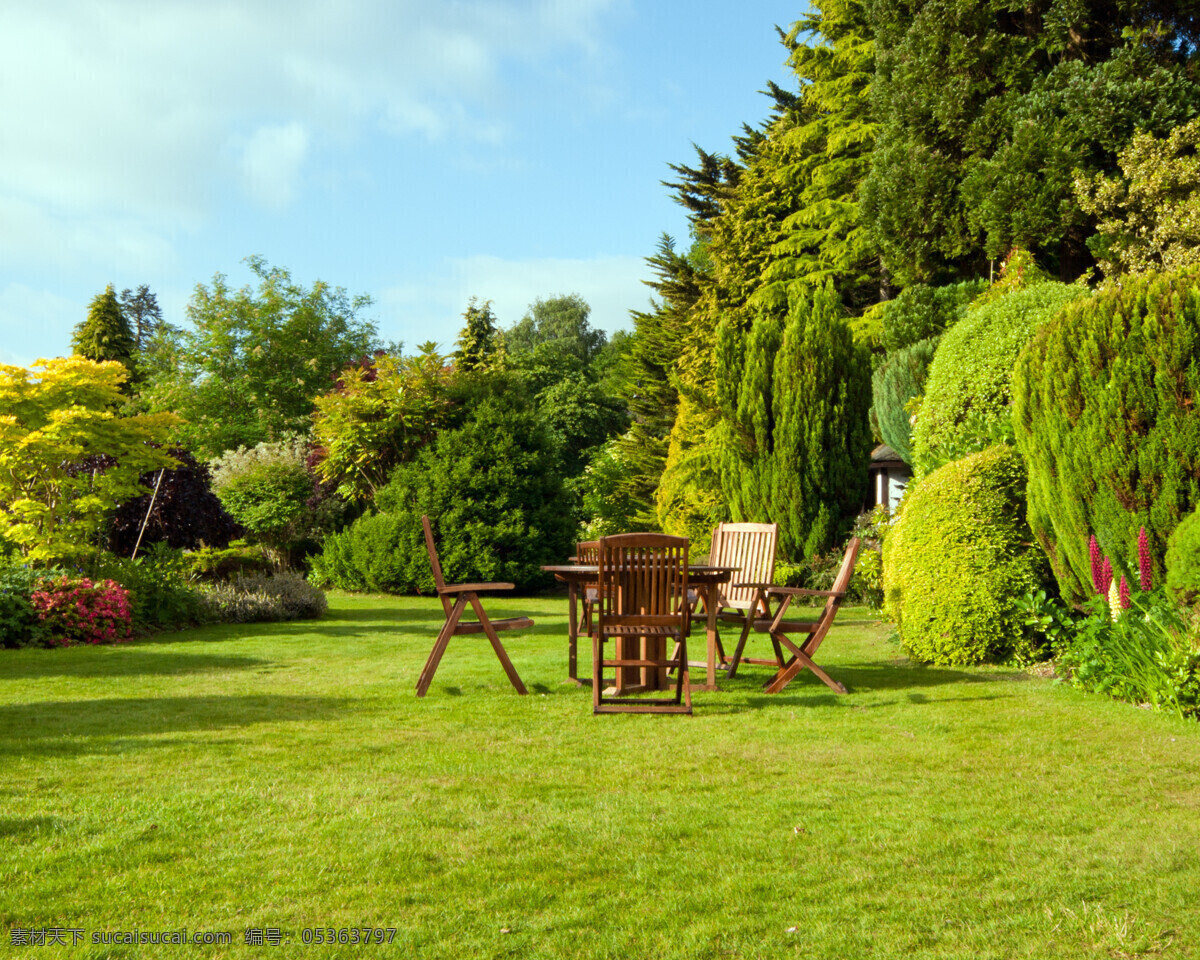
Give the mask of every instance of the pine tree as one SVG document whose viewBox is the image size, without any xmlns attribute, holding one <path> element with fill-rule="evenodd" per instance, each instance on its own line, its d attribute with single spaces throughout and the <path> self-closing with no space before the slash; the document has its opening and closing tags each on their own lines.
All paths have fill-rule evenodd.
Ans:
<svg viewBox="0 0 1200 960">
<path fill-rule="evenodd" d="M 126 318 L 123 314 L 112 284 L 109 284 L 104 292 L 95 297 L 89 307 L 87 319 L 74 328 L 72 340 L 73 353 L 95 361 L 118 361 L 132 371 L 135 363 L 135 341 Z"/>
<path fill-rule="evenodd" d="M 120 295 L 120 303 L 121 311 L 133 335 L 137 353 L 142 354 L 147 350 L 152 340 L 163 324 L 162 312 L 155 295 L 145 283 L 137 288 L 136 293 L 127 287 Z"/>
</svg>

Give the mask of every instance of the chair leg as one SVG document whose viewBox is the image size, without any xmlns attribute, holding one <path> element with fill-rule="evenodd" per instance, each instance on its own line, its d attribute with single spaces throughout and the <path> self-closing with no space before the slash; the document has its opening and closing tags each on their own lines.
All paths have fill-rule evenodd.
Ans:
<svg viewBox="0 0 1200 960">
<path fill-rule="evenodd" d="M 603 639 L 598 629 L 591 637 L 592 642 L 593 660 L 592 681 L 594 713 L 600 713 L 603 683 L 601 662 L 602 662 Z"/>
<path fill-rule="evenodd" d="M 732 659 L 728 666 L 727 676 L 731 679 L 736 676 L 737 670 L 742 658 L 745 646 L 753 625 L 752 616 L 748 616 L 744 625 Z"/>
<path fill-rule="evenodd" d="M 687 651 L 686 636 L 681 633 L 679 647 L 679 676 L 677 686 L 677 701 L 682 700 L 688 714 L 692 714 L 692 705 L 690 685 L 690 674 Z"/>
<path fill-rule="evenodd" d="M 495 630 L 487 616 L 476 593 L 471 593 L 467 596 L 509 680 L 519 694 L 526 695 L 527 691 L 509 658 Z"/>
<path fill-rule="evenodd" d="M 781 634 L 777 638 L 792 651 L 793 656 L 766 685 L 765 693 L 780 693 L 802 669 L 808 668 L 832 690 L 839 694 L 847 694 L 847 688 L 839 682 L 834 680 L 801 649 L 792 644 L 786 637 Z"/>
<path fill-rule="evenodd" d="M 424 667 L 419 677 L 416 689 L 417 697 L 424 697 L 430 685 L 446 649 L 465 608 L 466 599 L 460 596 L 457 600 L 453 609 L 440 631 Z"/>
</svg>

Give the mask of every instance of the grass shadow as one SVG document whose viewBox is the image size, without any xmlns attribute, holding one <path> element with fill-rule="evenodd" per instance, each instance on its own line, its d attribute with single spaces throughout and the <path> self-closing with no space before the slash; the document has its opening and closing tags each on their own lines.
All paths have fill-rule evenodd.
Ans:
<svg viewBox="0 0 1200 960">
<path fill-rule="evenodd" d="M 3 679 L 19 680 L 45 677 L 88 678 L 130 676 L 176 676 L 269 666 L 273 662 L 262 658 L 205 654 L 157 653 L 122 646 L 107 649 L 102 653 L 96 649 L 82 647 L 67 651 L 39 651 L 40 656 L 27 662 L 5 663 L 2 671 Z"/>
<path fill-rule="evenodd" d="M 58 832 L 65 824 L 60 818 L 39 816 L 37 817 L 11 818 L 0 818 L 0 840 L 18 840 L 33 835 Z"/>
<path fill-rule="evenodd" d="M 137 739 L 168 733 L 206 731 L 245 727 L 265 723 L 297 722 L 328 719 L 354 701 L 348 698 L 314 697 L 282 695 L 213 695 L 193 697 L 113 698 L 0 705 L 0 754 L 25 757 L 35 753 L 66 755 L 113 752 L 108 749 L 113 739 L 122 740 L 121 747 L 147 748 L 157 745 L 161 741 Z"/>
</svg>

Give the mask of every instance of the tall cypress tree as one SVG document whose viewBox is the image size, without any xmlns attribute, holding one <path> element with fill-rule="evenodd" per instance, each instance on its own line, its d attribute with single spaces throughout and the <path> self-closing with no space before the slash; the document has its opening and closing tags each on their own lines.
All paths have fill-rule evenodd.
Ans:
<svg viewBox="0 0 1200 960">
<path fill-rule="evenodd" d="M 812 294 L 802 291 L 793 297 L 786 313 L 764 313 L 739 349 L 736 330 L 724 328 L 718 379 L 731 385 L 723 390 L 724 425 L 719 452 L 723 488 L 735 520 L 779 522 L 781 554 L 795 560 L 826 551 L 860 508 L 866 489 L 868 461 L 872 440 L 867 417 L 871 401 L 870 370 L 865 346 L 856 344 L 844 319 L 838 295 L 830 282 Z"/>
</svg>

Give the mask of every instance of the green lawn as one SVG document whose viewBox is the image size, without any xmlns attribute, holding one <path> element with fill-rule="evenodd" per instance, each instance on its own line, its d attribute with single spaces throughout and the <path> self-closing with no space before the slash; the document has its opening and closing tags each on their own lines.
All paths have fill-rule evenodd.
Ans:
<svg viewBox="0 0 1200 960">
<path fill-rule="evenodd" d="M 589 691 L 565 684 L 565 600 L 493 602 L 493 616 L 533 611 L 537 631 L 504 639 L 531 696 L 515 695 L 484 639 L 456 637 L 425 700 L 412 689 L 440 621 L 430 600 L 332 596 L 329 617 L 317 623 L 208 628 L 117 647 L 0 653 L 0 953 L 31 957 L 492 956 L 533 957 L 1200 957 L 1200 727 L 1084 694 L 1010 668 L 942 669 L 912 667 L 865 610 L 846 610 L 821 652 L 826 667 L 852 691 L 838 698 L 807 674 L 774 698 L 759 692 L 768 670 L 749 666 L 720 692 L 695 695 L 695 716 L 592 716 Z M 93 932 L 177 929 L 234 932 L 233 946 L 94 946 Z M 395 927 L 392 946 L 302 946 L 304 928 Z M 75 948 L 10 946 L 10 928 L 82 928 L 88 942 Z M 291 946 L 247 947 L 245 928 L 279 928 Z"/>
</svg>

